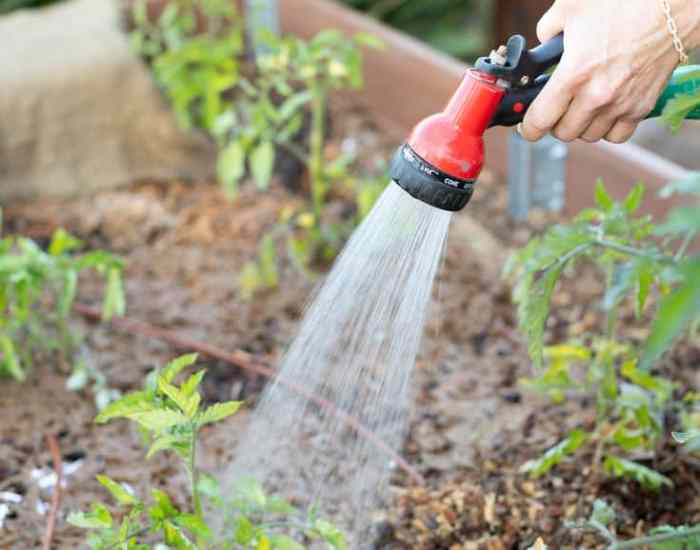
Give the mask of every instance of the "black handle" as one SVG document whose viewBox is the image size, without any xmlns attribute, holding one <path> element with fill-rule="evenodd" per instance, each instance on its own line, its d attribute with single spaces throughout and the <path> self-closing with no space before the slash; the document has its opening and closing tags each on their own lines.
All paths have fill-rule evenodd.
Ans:
<svg viewBox="0 0 700 550">
<path fill-rule="evenodd" d="M 529 56 L 532 66 L 532 71 L 528 74 L 539 76 L 544 74 L 548 70 L 560 62 L 564 52 L 564 36 L 562 32 L 560 34 L 530 51 Z"/>
<path fill-rule="evenodd" d="M 528 87 L 510 91 L 504 96 L 492 121 L 489 127 L 498 126 L 514 126 L 522 122 L 525 114 L 531 105 L 549 80 L 550 76 L 546 75 L 535 80 L 534 84 Z"/>
<path fill-rule="evenodd" d="M 561 33 L 552 39 L 529 51 L 522 51 L 517 55 L 518 60 L 511 73 L 511 87 L 502 100 L 490 126 L 513 126 L 519 124 L 523 119 L 528 109 L 549 80 L 549 76 L 543 74 L 559 63 L 564 53 L 564 35 Z M 518 36 L 518 45 L 523 39 Z M 509 40 L 509 49 L 511 44 Z"/>
</svg>

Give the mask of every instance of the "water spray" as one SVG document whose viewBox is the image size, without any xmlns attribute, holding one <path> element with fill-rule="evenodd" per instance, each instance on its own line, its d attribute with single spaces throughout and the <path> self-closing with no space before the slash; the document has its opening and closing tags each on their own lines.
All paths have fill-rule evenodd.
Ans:
<svg viewBox="0 0 700 550">
<path fill-rule="evenodd" d="M 487 57 L 480 58 L 472 69 L 468 70 L 461 84 L 443 112 L 426 118 L 417 125 L 406 143 L 400 147 L 393 159 L 391 167 L 391 179 L 416 199 L 442 210 L 457 211 L 465 207 L 472 197 L 477 179 L 484 165 L 484 132 L 493 126 L 514 126 L 522 121 L 528 109 L 549 80 L 548 71 L 558 64 L 564 52 L 563 34 L 529 51 L 524 37 L 517 35 L 509 39 L 506 46 L 501 46 Z M 685 66 L 676 70 L 654 109 L 647 118 L 659 116 L 668 102 L 680 94 L 694 94 L 700 87 L 700 66 Z M 700 107 L 689 113 L 689 119 L 700 119 Z"/>
</svg>

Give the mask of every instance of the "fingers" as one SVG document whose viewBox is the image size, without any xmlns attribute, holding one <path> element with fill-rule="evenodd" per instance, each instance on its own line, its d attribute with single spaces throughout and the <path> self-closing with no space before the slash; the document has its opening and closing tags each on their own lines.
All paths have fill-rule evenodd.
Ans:
<svg viewBox="0 0 700 550">
<path fill-rule="evenodd" d="M 565 84 L 564 78 L 560 77 L 560 69 L 558 69 L 528 110 L 524 118 L 521 129 L 521 136 L 530 141 L 538 141 L 553 129 L 568 110 L 573 98 L 573 94 L 569 86 Z"/>
<path fill-rule="evenodd" d="M 638 124 L 637 122 L 625 120 L 619 120 L 614 126 L 605 136 L 606 140 L 613 143 L 623 143 L 629 140 L 632 136 Z"/>
<path fill-rule="evenodd" d="M 589 143 L 593 143 L 602 140 L 612 129 L 616 123 L 616 119 L 603 115 L 601 115 L 594 119 L 582 135 L 580 138 Z"/>
<path fill-rule="evenodd" d="M 555 2 L 552 6 L 539 21 L 537 27 L 537 35 L 540 42 L 543 43 L 553 38 L 564 31 L 564 15 L 563 2 L 560 0 Z"/>
<path fill-rule="evenodd" d="M 581 137 L 592 124 L 596 115 L 596 108 L 579 94 L 574 99 L 571 103 L 568 109 L 553 129 L 552 134 L 561 141 L 569 142 Z M 612 120 L 603 134 L 607 133 L 612 126 Z"/>
</svg>

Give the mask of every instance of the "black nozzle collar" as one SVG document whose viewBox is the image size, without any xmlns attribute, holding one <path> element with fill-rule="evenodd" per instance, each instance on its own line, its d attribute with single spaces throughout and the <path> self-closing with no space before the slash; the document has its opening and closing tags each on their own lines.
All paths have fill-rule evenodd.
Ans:
<svg viewBox="0 0 700 550">
<path fill-rule="evenodd" d="M 394 182 L 416 199 L 436 208 L 449 211 L 459 211 L 467 205 L 473 194 L 475 181 L 458 179 L 445 173 L 428 163 L 417 155 L 408 144 L 404 144 L 395 154 L 390 167 L 390 176 Z"/>
</svg>

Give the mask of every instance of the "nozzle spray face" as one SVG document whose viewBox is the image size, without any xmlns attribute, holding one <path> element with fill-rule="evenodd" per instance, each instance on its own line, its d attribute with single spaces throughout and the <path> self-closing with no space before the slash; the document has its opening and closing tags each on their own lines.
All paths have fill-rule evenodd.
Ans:
<svg viewBox="0 0 700 550">
<path fill-rule="evenodd" d="M 464 180 L 453 178 L 419 157 L 408 144 L 404 144 L 396 153 L 391 163 L 390 172 L 391 179 L 398 185 L 415 198 L 439 209 L 450 211 L 458 211 L 466 206 L 473 194 L 474 180 Z"/>
</svg>

